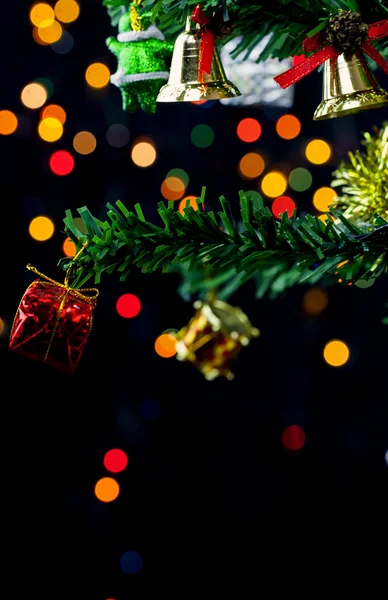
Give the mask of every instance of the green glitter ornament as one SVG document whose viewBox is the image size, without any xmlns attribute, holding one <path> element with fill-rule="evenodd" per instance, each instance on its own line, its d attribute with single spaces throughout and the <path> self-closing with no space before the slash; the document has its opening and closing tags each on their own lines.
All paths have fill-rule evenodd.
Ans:
<svg viewBox="0 0 388 600">
<path fill-rule="evenodd" d="M 107 48 L 118 58 L 118 69 L 111 77 L 111 83 L 120 89 L 122 96 L 122 104 L 125 111 L 134 112 L 140 109 L 147 113 L 156 113 L 156 99 L 160 89 L 169 76 L 169 67 L 173 50 L 173 45 L 165 41 L 164 35 L 150 20 L 150 13 L 139 16 L 138 7 L 141 0 L 137 0 L 131 4 L 128 11 L 124 12 L 118 22 L 118 38 L 110 37 L 106 40 Z"/>
</svg>

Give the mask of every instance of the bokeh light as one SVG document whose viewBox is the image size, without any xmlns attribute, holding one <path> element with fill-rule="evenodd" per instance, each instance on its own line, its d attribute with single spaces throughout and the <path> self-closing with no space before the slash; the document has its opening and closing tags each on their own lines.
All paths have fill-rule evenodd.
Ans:
<svg viewBox="0 0 388 600">
<path fill-rule="evenodd" d="M 120 566 L 123 571 L 128 574 L 135 574 L 139 572 L 143 567 L 143 560 L 141 556 L 136 552 L 132 551 L 128 551 L 123 554 L 120 558 Z"/>
<path fill-rule="evenodd" d="M 325 310 L 328 305 L 328 295 L 326 291 L 321 288 L 315 287 L 306 291 L 303 296 L 302 306 L 305 313 L 311 316 L 316 316 L 320 314 Z"/>
<path fill-rule="evenodd" d="M 289 450 L 294 451 L 300 450 L 304 446 L 306 438 L 304 430 L 298 425 L 290 425 L 283 430 L 282 437 L 282 442 L 285 448 Z"/>
<path fill-rule="evenodd" d="M 53 94 L 54 92 L 54 86 L 53 82 L 49 79 L 45 77 L 39 77 L 34 80 L 34 83 L 37 83 L 41 85 L 45 88 L 47 95 L 48 100 Z"/>
<path fill-rule="evenodd" d="M 102 477 L 96 484 L 94 490 L 95 495 L 101 502 L 108 503 L 114 501 L 119 495 L 120 491 L 120 487 L 116 480 L 110 477 Z"/>
<path fill-rule="evenodd" d="M 213 130 L 209 125 L 204 124 L 200 124 L 193 127 L 191 131 L 190 137 L 191 141 L 196 147 L 201 148 L 206 148 L 210 146 L 213 142 L 215 137 Z"/>
<path fill-rule="evenodd" d="M 116 303 L 116 310 L 119 315 L 124 318 L 133 318 L 137 316 L 140 312 L 141 308 L 141 303 L 138 297 L 134 294 L 126 293 L 119 297 Z"/>
<path fill-rule="evenodd" d="M 248 153 L 242 157 L 239 163 L 239 171 L 242 177 L 249 179 L 257 178 L 264 171 L 265 165 L 264 159 L 257 153 L 252 152 Z"/>
<path fill-rule="evenodd" d="M 331 149 L 328 143 L 320 139 L 316 139 L 309 142 L 306 147 L 305 153 L 307 158 L 311 163 L 316 164 L 322 164 L 326 162 L 330 159 L 331 155 Z"/>
<path fill-rule="evenodd" d="M 58 54 L 62 55 L 66 54 L 71 51 L 74 45 L 74 39 L 72 35 L 67 31 L 63 31 L 61 38 L 50 46 L 53 51 Z"/>
<path fill-rule="evenodd" d="M 183 183 L 185 187 L 187 187 L 189 183 L 189 176 L 185 170 L 178 168 L 172 168 L 166 175 L 166 179 L 170 177 L 175 177 L 180 179 Z"/>
<path fill-rule="evenodd" d="M 313 198 L 313 203 L 316 209 L 322 212 L 326 212 L 329 208 L 329 205 L 333 203 L 333 202 L 336 197 L 336 192 L 332 188 L 328 187 L 321 187 L 315 191 Z"/>
<path fill-rule="evenodd" d="M 289 176 L 288 182 L 291 188 L 295 191 L 301 192 L 305 191 L 310 188 L 313 179 L 311 173 L 307 169 L 298 167 L 292 170 Z"/>
<path fill-rule="evenodd" d="M 38 216 L 33 219 L 30 223 L 29 228 L 29 233 L 34 240 L 39 241 L 46 241 L 51 238 L 53 234 L 55 229 L 54 224 L 50 218 L 43 216 Z"/>
<path fill-rule="evenodd" d="M 185 186 L 183 182 L 180 178 L 176 177 L 168 177 L 162 182 L 161 189 L 161 193 L 165 199 L 172 201 L 178 200 L 182 197 L 185 192 Z"/>
<path fill-rule="evenodd" d="M 32 6 L 30 13 L 30 19 L 31 23 L 37 27 L 40 27 L 45 25 L 50 26 L 54 20 L 55 16 L 54 10 L 49 4 L 45 3 L 37 3 Z"/>
<path fill-rule="evenodd" d="M 47 27 L 38 27 L 37 33 L 40 39 L 47 44 L 52 44 L 56 42 L 61 38 L 63 31 L 62 27 L 58 21 L 53 21 L 51 25 Z"/>
<path fill-rule="evenodd" d="M 48 46 L 49 44 L 45 42 L 41 39 L 39 35 L 39 31 L 37 27 L 33 27 L 32 32 L 32 36 L 34 41 L 39 45 L 44 46 Z"/>
<path fill-rule="evenodd" d="M 275 198 L 279 196 L 283 195 L 287 187 L 287 179 L 282 173 L 273 171 L 266 174 L 263 178 L 261 185 L 262 192 L 267 196 L 271 198 Z"/>
<path fill-rule="evenodd" d="M 48 117 L 39 122 L 38 131 L 40 137 L 45 141 L 49 142 L 53 142 L 57 141 L 62 137 L 63 133 L 63 126 L 59 120 L 52 117 Z"/>
<path fill-rule="evenodd" d="M 197 196 L 187 196 L 180 201 L 178 209 L 181 214 L 184 215 L 184 211 L 188 202 L 189 202 L 189 206 L 193 208 L 194 210 L 198 210 Z"/>
<path fill-rule="evenodd" d="M 56 18 L 60 21 L 64 23 L 70 23 L 74 21 L 78 18 L 80 12 L 80 8 L 78 4 L 75 0 L 58 0 L 54 8 Z"/>
<path fill-rule="evenodd" d="M 1 337 L 5 334 L 6 330 L 6 326 L 4 321 L 1 317 L 0 319 L 0 337 Z"/>
<path fill-rule="evenodd" d="M 67 237 L 64 242 L 62 248 L 65 255 L 66 256 L 70 257 L 74 257 L 76 254 L 76 245 L 71 238 Z"/>
<path fill-rule="evenodd" d="M 134 143 L 131 153 L 131 157 L 134 164 L 138 166 L 143 168 L 150 167 L 155 162 L 156 158 L 156 151 L 154 146 L 150 142 L 142 141 L 140 142 Z"/>
<path fill-rule="evenodd" d="M 90 154 L 96 149 L 97 143 L 95 136 L 91 132 L 85 131 L 81 131 L 74 136 L 73 143 L 73 147 L 78 153 L 82 155 L 86 155 Z"/>
<path fill-rule="evenodd" d="M 156 340 L 154 346 L 156 353 L 161 357 L 166 358 L 170 358 L 176 355 L 176 339 L 174 335 L 165 333 L 160 335 Z"/>
<path fill-rule="evenodd" d="M 6 110 L 0 110 L 0 135 L 10 135 L 16 131 L 18 124 L 18 120 L 16 116 L 12 111 Z"/>
<path fill-rule="evenodd" d="M 344 365 L 349 361 L 350 352 L 348 346 L 343 341 L 335 339 L 337 340 L 332 340 L 326 344 L 324 348 L 323 355 L 325 360 L 330 366 L 339 367 Z"/>
<path fill-rule="evenodd" d="M 256 119 L 252 118 L 243 118 L 238 124 L 236 131 L 238 138 L 242 141 L 248 143 L 254 142 L 258 140 L 262 132 L 262 128 L 260 124 Z"/>
<path fill-rule="evenodd" d="M 86 80 L 89 86 L 96 88 L 102 88 L 108 85 L 110 78 L 110 72 L 108 68 L 105 64 L 101 63 L 92 63 L 87 69 L 85 75 Z"/>
<path fill-rule="evenodd" d="M 112 124 L 108 129 L 106 135 L 107 140 L 110 145 L 117 148 L 121 148 L 128 144 L 130 137 L 130 133 L 127 127 L 121 124 Z"/>
<path fill-rule="evenodd" d="M 85 223 L 81 217 L 75 217 L 74 220 L 74 226 L 82 233 L 87 233 L 87 228 Z"/>
<path fill-rule="evenodd" d="M 275 126 L 277 134 L 282 138 L 288 140 L 296 138 L 299 134 L 301 130 L 301 124 L 298 118 L 293 115 L 288 114 L 280 117 L 277 121 Z"/>
<path fill-rule="evenodd" d="M 283 213 L 287 212 L 288 217 L 292 217 L 294 210 L 296 206 L 294 201 L 290 197 L 286 196 L 280 196 L 274 200 L 272 204 L 271 209 L 275 217 L 280 219 Z"/>
<path fill-rule="evenodd" d="M 50 118 L 54 118 L 58 120 L 63 126 L 66 121 L 66 117 L 67 118 L 65 110 L 60 106 L 55 104 L 51 104 L 49 105 L 48 105 L 42 109 L 41 114 L 41 119 Z"/>
<path fill-rule="evenodd" d="M 50 158 L 49 165 L 53 173 L 60 176 L 64 176 L 68 175 L 73 171 L 75 164 L 74 158 L 68 151 L 64 150 L 60 150 L 53 153 Z"/>
<path fill-rule="evenodd" d="M 104 467 L 109 471 L 113 473 L 118 473 L 123 471 L 127 467 L 128 463 L 128 458 L 125 452 L 120 449 L 115 448 L 108 451 L 105 455 L 103 461 Z"/>
<path fill-rule="evenodd" d="M 24 87 L 21 93 L 21 101 L 26 107 L 31 109 L 35 109 L 39 108 L 43 106 L 47 100 L 47 92 L 44 86 L 40 84 L 35 82 L 29 84 Z"/>
</svg>

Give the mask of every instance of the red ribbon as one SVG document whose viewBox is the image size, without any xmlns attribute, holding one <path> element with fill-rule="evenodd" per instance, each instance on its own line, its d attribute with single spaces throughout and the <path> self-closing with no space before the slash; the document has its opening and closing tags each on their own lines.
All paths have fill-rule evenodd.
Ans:
<svg viewBox="0 0 388 600">
<path fill-rule="evenodd" d="M 200 34 L 201 40 L 200 49 L 199 70 L 198 77 L 200 82 L 202 83 L 204 79 L 204 74 L 210 74 L 214 53 L 215 42 L 213 33 L 207 28 L 210 22 L 209 17 L 203 13 L 201 5 L 199 3 L 193 11 L 190 19 L 201 26 Z"/>
<path fill-rule="evenodd" d="M 303 50 L 306 52 L 315 52 L 311 56 L 307 58 L 302 62 L 276 77 L 273 79 L 284 89 L 285 89 L 303 78 L 314 70 L 328 59 L 332 59 L 336 60 L 341 53 L 330 45 L 325 45 L 325 38 L 322 32 L 319 32 L 314 35 L 305 39 L 303 43 Z M 360 49 L 377 63 L 380 68 L 388 75 L 388 63 L 378 51 L 369 41 L 388 37 L 388 20 L 384 20 L 379 22 L 369 25 L 368 36 L 368 40 L 364 42 Z"/>
</svg>

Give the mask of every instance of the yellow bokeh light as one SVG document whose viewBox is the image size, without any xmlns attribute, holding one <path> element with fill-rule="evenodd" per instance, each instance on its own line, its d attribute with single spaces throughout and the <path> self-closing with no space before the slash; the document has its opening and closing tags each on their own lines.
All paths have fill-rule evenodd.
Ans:
<svg viewBox="0 0 388 600">
<path fill-rule="evenodd" d="M 6 328 L 4 320 L 1 317 L 0 320 L 0 337 L 3 336 L 6 330 Z"/>
<path fill-rule="evenodd" d="M 303 300 L 303 309 L 305 313 L 312 316 L 316 316 L 322 313 L 326 308 L 328 304 L 328 296 L 327 292 L 323 289 L 319 288 L 311 288 L 304 293 Z"/>
<path fill-rule="evenodd" d="M 187 203 L 188 200 L 189 202 L 189 206 L 193 208 L 194 210 L 198 210 L 197 196 L 188 196 L 183 199 L 180 202 L 178 207 L 179 211 L 182 215 L 184 215 L 184 211 L 186 207 Z"/>
<path fill-rule="evenodd" d="M 63 245 L 63 251 L 65 255 L 71 257 L 75 256 L 76 252 L 76 247 L 75 243 L 70 239 L 72 238 L 67 237 L 64 242 Z"/>
<path fill-rule="evenodd" d="M 47 98 L 47 91 L 44 86 L 38 83 L 31 83 L 24 87 L 21 93 L 21 101 L 27 108 L 34 109 L 40 108 L 46 102 Z"/>
<path fill-rule="evenodd" d="M 342 340 L 334 339 L 327 343 L 324 348 L 323 355 L 326 362 L 331 366 L 337 367 L 342 366 L 347 363 L 350 356 L 350 352 L 348 347 Z"/>
<path fill-rule="evenodd" d="M 336 196 L 336 192 L 332 188 L 328 187 L 322 187 L 317 190 L 314 194 L 313 199 L 313 203 L 316 209 L 322 212 L 326 212 L 328 209 L 330 204 L 332 204 Z"/>
<path fill-rule="evenodd" d="M 58 0 L 54 7 L 55 13 L 56 18 L 60 21 L 64 23 L 70 23 L 74 21 L 78 18 L 80 12 L 80 8 L 78 4 L 75 0 Z"/>
<path fill-rule="evenodd" d="M 54 225 L 52 221 L 48 217 L 42 216 L 38 216 L 31 221 L 29 227 L 29 232 L 32 238 L 38 241 L 46 241 L 51 238 L 54 232 Z"/>
<path fill-rule="evenodd" d="M 30 13 L 30 17 L 31 23 L 37 27 L 41 27 L 43 23 L 44 24 L 48 23 L 48 26 L 50 26 L 54 20 L 55 14 L 53 8 L 49 4 L 45 3 L 37 3 L 32 6 Z"/>
<path fill-rule="evenodd" d="M 110 72 L 108 68 L 105 64 L 101 63 L 92 63 L 87 69 L 85 75 L 86 80 L 89 85 L 94 88 L 102 88 L 109 84 L 110 78 Z"/>
<path fill-rule="evenodd" d="M 81 131 L 74 136 L 73 143 L 73 147 L 78 153 L 82 155 L 86 155 L 90 154 L 95 150 L 97 143 L 95 136 L 91 133 L 87 131 Z"/>
<path fill-rule="evenodd" d="M 288 114 L 280 117 L 276 123 L 276 130 L 279 136 L 280 137 L 288 140 L 293 139 L 298 136 L 301 130 L 301 124 L 298 118 L 293 115 Z"/>
<path fill-rule="evenodd" d="M 61 38 L 63 30 L 62 27 L 58 21 L 54 21 L 48 26 L 38 28 L 38 35 L 41 40 L 47 44 L 52 44 L 56 42 Z"/>
<path fill-rule="evenodd" d="M 265 163 L 262 157 L 257 153 L 252 152 L 248 153 L 242 157 L 239 163 L 239 170 L 241 175 L 245 178 L 252 179 L 258 177 L 263 171 L 265 167 Z"/>
<path fill-rule="evenodd" d="M 0 135 L 10 135 L 16 131 L 18 125 L 18 121 L 16 115 L 12 112 L 8 110 L 0 110 Z"/>
<path fill-rule="evenodd" d="M 53 117 L 49 117 L 42 120 L 39 124 L 38 128 L 38 132 L 41 138 L 45 141 L 50 142 L 54 142 L 58 140 L 62 137 L 63 133 L 63 126 L 59 120 Z"/>
<path fill-rule="evenodd" d="M 156 339 L 154 347 L 157 354 L 164 358 L 170 358 L 176 354 L 176 339 L 174 335 L 165 333 L 161 335 Z"/>
<path fill-rule="evenodd" d="M 331 149 L 328 143 L 323 140 L 319 139 L 315 139 L 308 143 L 305 151 L 306 157 L 311 163 L 316 164 L 322 164 L 326 162 L 330 159 L 331 155 Z"/>
<path fill-rule="evenodd" d="M 132 161 L 138 166 L 143 168 L 151 166 L 155 162 L 156 158 L 156 151 L 154 147 L 151 143 L 143 141 L 134 144 L 131 154 Z"/>
<path fill-rule="evenodd" d="M 261 188 L 263 193 L 267 196 L 271 198 L 275 198 L 283 195 L 287 187 L 287 180 L 285 176 L 281 173 L 273 171 L 265 175 L 261 183 Z"/>
<path fill-rule="evenodd" d="M 173 201 L 179 200 L 185 192 L 185 185 L 181 179 L 175 176 L 171 176 L 166 178 L 162 183 L 161 188 L 161 193 L 165 199 Z"/>
<path fill-rule="evenodd" d="M 105 502 L 111 502 L 115 500 L 119 496 L 120 490 L 119 484 L 113 478 L 109 477 L 102 477 L 96 484 L 94 490 L 95 495 L 100 501 Z"/>
</svg>

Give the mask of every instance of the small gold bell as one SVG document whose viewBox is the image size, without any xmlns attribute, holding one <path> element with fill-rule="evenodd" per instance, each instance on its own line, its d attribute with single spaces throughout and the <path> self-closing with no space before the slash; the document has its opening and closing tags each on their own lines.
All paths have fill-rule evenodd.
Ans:
<svg viewBox="0 0 388 600">
<path fill-rule="evenodd" d="M 348 58 L 344 54 L 340 54 L 336 60 L 327 60 L 324 65 L 323 84 L 323 100 L 315 111 L 313 119 L 318 120 L 340 117 L 379 107 L 388 106 L 388 93 L 380 87 L 361 54 L 357 53 Z"/>
<path fill-rule="evenodd" d="M 178 36 L 175 42 L 168 83 L 161 88 L 157 98 L 157 102 L 183 102 L 205 100 L 218 100 L 241 96 L 241 92 L 226 77 L 217 49 L 215 47 L 210 74 L 199 75 L 201 38 L 195 35 L 196 30 L 191 28 L 191 21 L 188 17 L 185 31 Z"/>
</svg>

